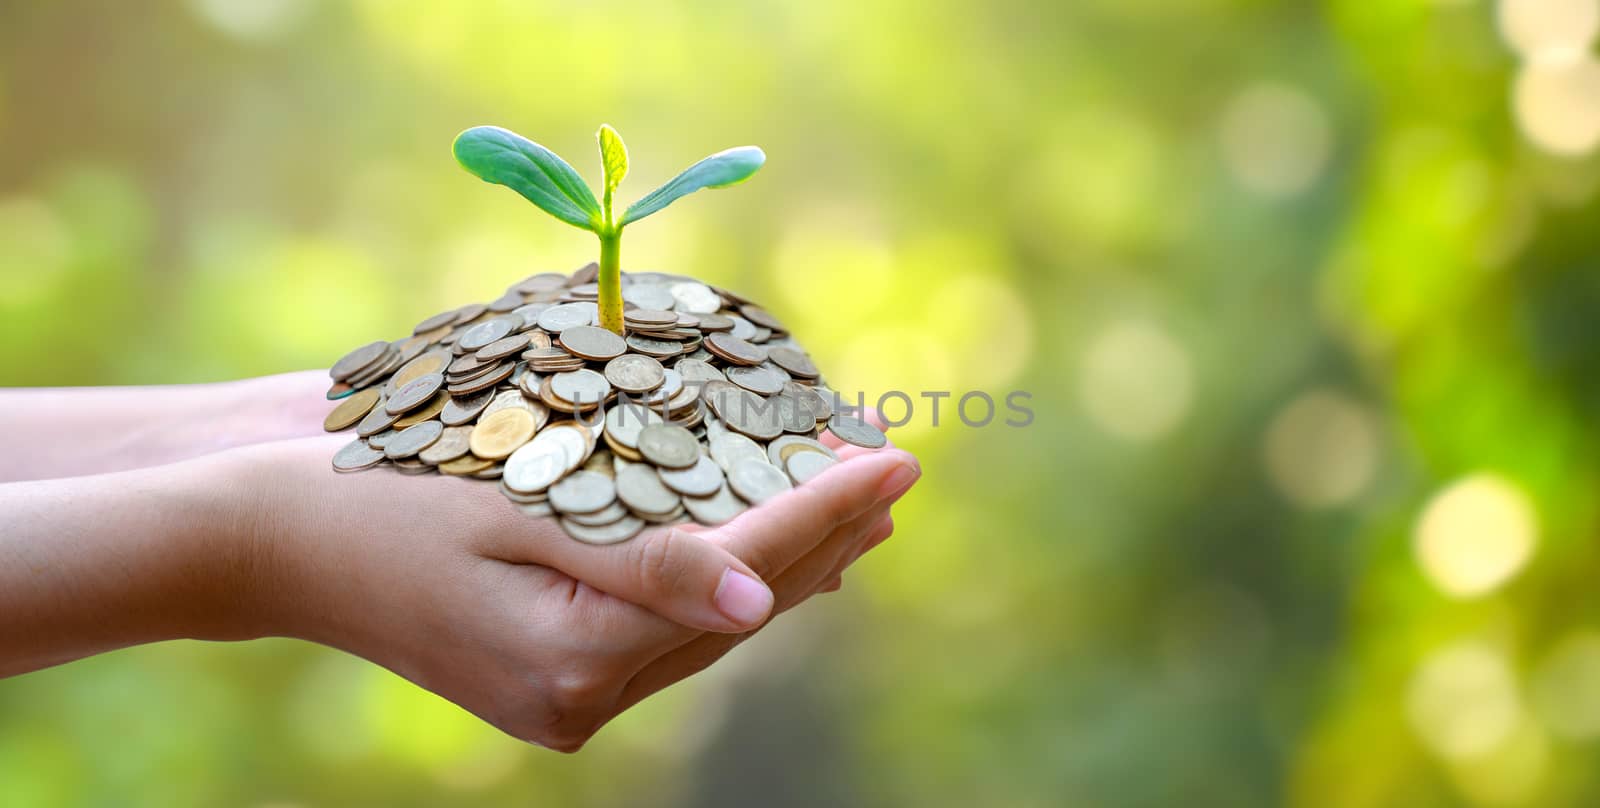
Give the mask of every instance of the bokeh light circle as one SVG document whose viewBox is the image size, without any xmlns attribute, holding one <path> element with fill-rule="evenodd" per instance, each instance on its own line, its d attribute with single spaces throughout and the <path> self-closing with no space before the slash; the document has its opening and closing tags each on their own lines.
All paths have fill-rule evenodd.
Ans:
<svg viewBox="0 0 1600 808">
<path fill-rule="evenodd" d="M 1158 325 L 1141 320 L 1127 320 L 1111 324 L 1091 339 L 1084 355 L 1079 378 L 1080 399 L 1091 419 L 1108 433 L 1132 441 L 1148 441 L 1165 435 L 1180 423 L 1190 408 L 1194 384 L 1192 363 L 1184 347 Z"/>
<path fill-rule="evenodd" d="M 1600 143 L 1600 65 L 1590 53 L 1574 53 L 1524 63 L 1518 72 L 1513 89 L 1513 105 L 1517 125 L 1527 139 L 1541 149 L 1555 154 L 1574 156 L 1587 153 Z"/>
<path fill-rule="evenodd" d="M 1484 643 L 1472 641 L 1453 645 L 1437 651 L 1424 660 L 1412 677 L 1407 694 L 1407 714 L 1414 732 L 1435 755 L 1448 760 L 1472 760 L 1489 754 L 1514 731 L 1522 715 L 1515 678 L 1502 652 Z"/>
<path fill-rule="evenodd" d="M 1377 468 L 1380 450 L 1376 421 L 1366 407 L 1347 395 L 1333 390 L 1313 390 L 1296 398 L 1275 417 L 1268 428 L 1264 443 L 1264 460 L 1270 481 L 1290 501 L 1307 508 L 1326 508 L 1350 502 L 1368 486 Z"/>
<path fill-rule="evenodd" d="M 1479 473 L 1453 483 L 1435 495 L 1426 505 L 1415 529 L 1415 550 L 1420 567 L 1430 582 L 1443 593 L 1458 598 L 1471 598 L 1490 593 L 1519 572 L 1531 558 L 1538 537 L 1534 509 L 1520 489 L 1497 474 Z"/>
</svg>

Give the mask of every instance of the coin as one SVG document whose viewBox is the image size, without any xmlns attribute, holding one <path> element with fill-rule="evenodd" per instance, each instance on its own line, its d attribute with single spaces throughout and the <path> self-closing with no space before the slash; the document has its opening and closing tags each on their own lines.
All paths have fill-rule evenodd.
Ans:
<svg viewBox="0 0 1600 808">
<path fill-rule="evenodd" d="M 686 384 L 697 384 L 712 380 L 721 381 L 727 380 L 723 371 L 702 360 L 685 357 L 678 360 L 673 367 L 680 375 Z"/>
<path fill-rule="evenodd" d="M 400 367 L 390 378 L 389 389 L 394 391 L 422 376 L 445 371 L 451 362 L 451 354 L 446 349 L 437 349 L 420 355 Z"/>
<path fill-rule="evenodd" d="M 884 447 L 887 443 L 887 439 L 883 432 L 873 425 L 855 417 L 835 414 L 828 423 L 828 430 L 842 441 L 864 448 L 875 449 Z"/>
<path fill-rule="evenodd" d="M 792 484 L 787 475 L 765 460 L 743 459 L 734 464 L 728 474 L 728 484 L 743 500 L 757 505 L 791 488 Z"/>
<path fill-rule="evenodd" d="M 664 380 L 664 371 L 659 361 L 651 357 L 638 354 L 625 354 L 609 361 L 604 368 L 605 379 L 613 386 L 620 390 L 635 393 L 643 393 L 659 387 Z"/>
<path fill-rule="evenodd" d="M 357 425 L 357 436 L 368 437 L 388 429 L 398 420 L 399 416 L 388 412 L 381 397 L 374 406 Z"/>
<path fill-rule="evenodd" d="M 571 354 L 593 361 L 604 361 L 623 355 L 627 350 L 627 346 L 622 337 L 606 329 L 587 325 L 580 325 L 568 328 L 560 332 L 559 338 L 562 346 Z"/>
<path fill-rule="evenodd" d="M 683 352 L 683 344 L 673 341 L 654 338 L 636 334 L 626 337 L 626 344 L 635 351 L 648 356 L 659 358 L 665 358 L 675 356 Z"/>
<path fill-rule="evenodd" d="M 638 449 L 645 459 L 656 465 L 668 468 L 680 469 L 692 467 L 699 457 L 699 444 L 692 433 L 680 426 L 661 424 L 644 427 L 638 435 Z"/>
<path fill-rule="evenodd" d="M 592 513 L 563 513 L 564 518 L 581 525 L 595 527 L 609 525 L 630 515 L 629 511 L 621 502 L 614 501 L 600 510 Z"/>
<path fill-rule="evenodd" d="M 597 309 L 594 304 L 572 303 L 553 306 L 540 313 L 538 320 L 538 326 L 545 331 L 555 334 L 559 334 L 568 328 L 595 324 Z"/>
<path fill-rule="evenodd" d="M 678 314 L 672 311 L 657 309 L 638 308 L 624 312 L 624 321 L 627 326 L 647 329 L 664 327 L 669 328 L 677 325 L 679 319 Z"/>
<path fill-rule="evenodd" d="M 468 395 L 489 388 L 510 377 L 517 364 L 506 359 L 496 369 L 472 380 L 456 384 L 452 384 L 447 388 L 453 396 Z"/>
<path fill-rule="evenodd" d="M 461 476 L 469 476 L 477 473 L 494 465 L 494 461 L 481 458 L 468 454 L 455 459 L 438 464 L 438 470 L 442 473 Z"/>
<path fill-rule="evenodd" d="M 391 345 L 386 341 L 377 341 L 353 350 L 336 362 L 330 369 L 330 377 L 335 381 L 345 381 L 381 358 Z"/>
<path fill-rule="evenodd" d="M 366 388 L 343 399 L 325 419 L 324 430 L 331 432 L 341 431 L 356 424 L 370 411 L 380 398 L 379 390 L 375 388 Z"/>
<path fill-rule="evenodd" d="M 682 504 L 678 494 L 666 487 L 661 478 L 649 465 L 633 464 L 622 469 L 617 473 L 615 484 L 618 499 L 635 513 L 643 515 L 661 515 L 670 513 Z"/>
<path fill-rule="evenodd" d="M 406 428 L 436 418 L 448 402 L 450 397 L 448 393 L 440 390 L 429 402 L 418 408 L 412 410 L 396 420 L 394 427 L 398 429 Z"/>
<path fill-rule="evenodd" d="M 610 395 L 611 387 L 605 376 L 592 370 L 585 369 L 555 374 L 549 378 L 551 392 L 561 399 L 574 405 L 581 409 L 587 409 L 598 405 Z"/>
<path fill-rule="evenodd" d="M 722 469 L 716 462 L 706 455 L 700 455 L 693 466 L 682 470 L 662 469 L 657 473 L 662 483 L 676 492 L 688 496 L 710 496 L 723 484 L 724 476 Z"/>
<path fill-rule="evenodd" d="M 475 352 L 509 335 L 513 327 L 513 321 L 507 317 L 497 317 L 478 324 L 467 330 L 456 343 L 459 350 L 466 352 Z M 520 316 L 515 322 L 520 325 Z"/>
<path fill-rule="evenodd" d="M 430 400 L 439 390 L 444 383 L 444 376 L 439 373 L 429 373 L 414 380 L 401 387 L 386 401 L 385 408 L 391 414 L 400 415 Z"/>
<path fill-rule="evenodd" d="M 579 470 L 549 487 L 549 500 L 552 506 L 564 513 L 592 513 L 608 506 L 616 499 L 615 486 L 611 478 L 593 471 Z"/>
<path fill-rule="evenodd" d="M 785 467 L 787 458 L 797 451 L 808 451 L 821 454 L 833 460 L 838 460 L 837 456 L 832 449 L 812 438 L 794 435 L 783 435 L 770 442 L 766 449 L 766 457 L 772 465 L 781 468 Z"/>
<path fill-rule="evenodd" d="M 784 346 L 768 348 L 769 359 L 778 367 L 794 376 L 811 379 L 819 378 L 820 373 L 810 358 L 803 352 L 793 348 Z"/>
<path fill-rule="evenodd" d="M 605 418 L 605 433 L 608 442 L 620 443 L 629 449 L 637 449 L 639 433 L 647 426 L 664 423 L 662 416 L 656 412 L 641 405 L 626 403 L 620 398 L 619 403 L 607 411 Z"/>
<path fill-rule="evenodd" d="M 592 544 L 612 544 L 628 540 L 638 534 L 644 527 L 644 522 L 636 517 L 628 516 L 609 525 L 594 527 L 582 525 L 569 518 L 561 519 L 562 526 L 570 536 L 582 542 Z"/>
<path fill-rule="evenodd" d="M 726 472 L 740 459 L 764 459 L 766 454 L 763 448 L 745 435 L 731 432 L 726 432 L 710 440 L 709 445 L 710 454 L 714 461 Z"/>
<path fill-rule="evenodd" d="M 779 320 L 763 308 L 750 304 L 740 306 L 739 310 L 742 316 L 756 325 L 775 331 L 783 331 L 787 330 Z"/>
<path fill-rule="evenodd" d="M 500 359 L 525 349 L 529 343 L 529 337 L 525 332 L 504 337 L 494 341 L 478 349 L 473 355 L 480 361 L 491 361 Z"/>
<path fill-rule="evenodd" d="M 816 452 L 804 451 L 798 451 L 790 455 L 786 461 L 785 468 L 791 479 L 797 484 L 804 484 L 838 462 L 825 455 Z"/>
<path fill-rule="evenodd" d="M 442 312 L 426 319 L 415 326 L 413 333 L 419 335 L 430 332 L 442 327 L 454 325 L 459 310 L 451 310 Z"/>
<path fill-rule="evenodd" d="M 697 523 L 712 526 L 721 525 L 731 520 L 747 509 L 747 505 L 731 492 L 730 488 L 726 484 L 709 497 L 683 497 L 683 505 Z"/>
<path fill-rule="evenodd" d="M 417 458 L 428 464 L 437 465 L 465 456 L 469 451 L 469 441 L 473 426 L 449 426 L 442 429 L 439 438 L 430 445 L 420 451 Z"/>
<path fill-rule="evenodd" d="M 383 452 L 369 446 L 365 440 L 358 438 L 340 449 L 334 456 L 332 463 L 334 470 L 341 472 L 355 471 L 372 467 L 383 461 L 385 457 Z"/>
<path fill-rule="evenodd" d="M 721 298 L 706 285 L 695 282 L 683 282 L 671 285 L 670 292 L 677 310 L 692 313 L 715 313 L 721 308 Z"/>
<path fill-rule="evenodd" d="M 551 441 L 540 441 L 541 435 L 533 441 L 517 449 L 506 461 L 503 482 L 507 487 L 520 492 L 537 492 L 544 491 L 562 477 L 567 471 L 567 455 L 558 443 Z"/>
<path fill-rule="evenodd" d="M 782 391 L 784 382 L 790 381 L 788 375 L 774 367 L 766 365 L 752 366 L 743 366 L 729 367 L 726 372 L 727 380 L 747 390 L 764 395 L 775 395 Z"/>
<path fill-rule="evenodd" d="M 704 345 L 711 353 L 733 364 L 751 366 L 758 365 L 767 360 L 767 349 L 756 346 L 732 333 L 717 332 L 706 336 Z"/>
<path fill-rule="evenodd" d="M 784 432 L 780 406 L 775 399 L 769 399 L 742 389 L 733 388 L 721 391 L 712 403 L 725 425 L 732 430 L 760 440 L 771 440 Z"/>
<path fill-rule="evenodd" d="M 507 408 L 479 420 L 470 438 L 469 445 L 473 454 L 481 458 L 498 460 L 506 457 L 529 440 L 534 435 L 534 418 L 528 411 L 517 408 Z"/>
<path fill-rule="evenodd" d="M 495 399 L 496 391 L 491 387 L 475 393 L 461 396 L 453 396 L 441 411 L 440 418 L 443 423 L 453 426 L 470 423 L 476 420 L 483 411 Z"/>
<path fill-rule="evenodd" d="M 728 331 L 734 327 L 734 323 L 730 318 L 714 313 L 699 313 L 695 315 L 698 319 L 697 327 L 703 332 Z"/>
<path fill-rule="evenodd" d="M 444 428 L 439 421 L 426 421 L 412 426 L 397 433 L 384 447 L 384 453 L 389 459 L 396 460 L 411 457 L 427 448 L 440 438 Z"/>
</svg>

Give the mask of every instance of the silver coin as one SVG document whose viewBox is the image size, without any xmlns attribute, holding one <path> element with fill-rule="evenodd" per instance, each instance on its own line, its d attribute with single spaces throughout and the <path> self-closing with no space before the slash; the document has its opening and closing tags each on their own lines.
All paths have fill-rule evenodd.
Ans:
<svg viewBox="0 0 1600 808">
<path fill-rule="evenodd" d="M 340 449 L 333 457 L 332 464 L 335 471 L 344 472 L 351 472 L 373 467 L 385 459 L 385 453 L 368 445 L 366 440 L 358 438 Z"/>
<path fill-rule="evenodd" d="M 466 455 L 469 450 L 469 444 L 472 426 L 450 426 L 443 429 L 439 439 L 418 454 L 418 459 L 432 465 L 437 465 Z"/>
<path fill-rule="evenodd" d="M 584 514 L 570 513 L 563 514 L 567 519 L 584 526 L 596 527 L 610 524 L 630 515 L 628 509 L 620 502 L 615 501 L 596 512 Z"/>
<path fill-rule="evenodd" d="M 661 310 L 674 308 L 675 300 L 668 287 L 664 284 L 644 283 L 634 283 L 624 288 L 622 296 L 626 302 L 630 302 L 643 309 L 650 309 Z"/>
<path fill-rule="evenodd" d="M 659 466 L 675 469 L 689 468 L 694 465 L 699 457 L 699 444 L 692 433 L 680 426 L 662 424 L 645 427 L 638 435 L 638 450 L 645 459 Z"/>
<path fill-rule="evenodd" d="M 638 334 L 631 334 L 626 339 L 626 343 L 632 350 L 645 355 L 657 358 L 666 358 L 676 356 L 684 351 L 684 346 L 678 342 L 648 337 Z"/>
<path fill-rule="evenodd" d="M 723 371 L 716 368 L 708 362 L 687 357 L 679 359 L 672 368 L 677 371 L 686 384 L 698 384 L 713 380 L 725 381 L 726 377 Z"/>
<path fill-rule="evenodd" d="M 604 377 L 617 389 L 632 393 L 644 393 L 660 387 L 665 379 L 664 370 L 660 362 L 651 357 L 639 354 L 624 354 L 608 361 L 604 370 Z"/>
<path fill-rule="evenodd" d="M 673 309 L 689 313 L 706 314 L 718 312 L 722 305 L 721 297 L 704 284 L 695 282 L 674 283 L 670 288 L 670 294 L 674 301 Z"/>
<path fill-rule="evenodd" d="M 843 441 L 864 448 L 875 449 L 884 447 L 887 443 L 887 439 L 883 432 L 871 424 L 853 416 L 835 415 L 829 421 L 827 430 Z"/>
<path fill-rule="evenodd" d="M 730 491 L 726 484 L 710 497 L 683 497 L 683 503 L 685 508 L 695 521 L 701 524 L 712 526 L 720 525 L 732 520 L 749 507 Z"/>
<path fill-rule="evenodd" d="M 504 484 L 515 491 L 530 493 L 544 491 L 559 480 L 568 470 L 568 451 L 555 439 L 540 440 L 550 433 L 539 433 L 533 440 L 514 451 L 505 461 Z"/>
<path fill-rule="evenodd" d="M 538 326 L 545 331 L 556 334 L 573 327 L 595 325 L 597 316 L 597 306 L 593 303 L 584 303 L 580 302 L 553 306 L 541 312 L 538 316 Z"/>
<path fill-rule="evenodd" d="M 747 390 L 764 395 L 775 395 L 782 391 L 784 383 L 791 381 L 788 375 L 775 367 L 764 365 L 750 367 L 744 366 L 736 366 L 728 368 L 725 375 L 729 381 Z"/>
<path fill-rule="evenodd" d="M 634 512 L 641 515 L 657 515 L 668 514 L 682 505 L 678 494 L 667 488 L 654 469 L 644 464 L 629 464 L 617 473 L 615 484 L 618 499 Z"/>
<path fill-rule="evenodd" d="M 356 434 L 361 437 L 369 437 L 389 429 L 402 415 L 388 412 L 384 399 L 380 399 L 356 426 Z"/>
<path fill-rule="evenodd" d="M 586 470 L 579 470 L 569 475 L 549 488 L 549 502 L 559 511 L 566 513 L 592 513 L 608 506 L 616 499 L 615 485 L 612 479 L 602 474 Z"/>
<path fill-rule="evenodd" d="M 737 460 L 749 458 L 766 459 L 766 453 L 759 444 L 742 434 L 731 432 L 725 432 L 710 440 L 709 447 L 711 457 L 726 473 Z"/>
<path fill-rule="evenodd" d="M 590 544 L 612 544 L 628 540 L 639 533 L 644 527 L 644 521 L 634 516 L 627 516 L 610 524 L 596 527 L 586 526 L 567 518 L 561 520 L 562 526 L 571 537 L 579 541 Z"/>
<path fill-rule="evenodd" d="M 797 451 L 790 455 L 786 464 L 786 470 L 792 480 L 797 484 L 804 484 L 838 462 L 823 454 L 810 451 Z"/>
<path fill-rule="evenodd" d="M 825 445 L 814 439 L 795 435 L 783 435 L 770 442 L 767 447 L 767 456 L 770 463 L 778 468 L 785 468 L 788 457 L 798 451 L 809 451 L 821 454 L 837 462 L 838 458 L 834 451 Z"/>
<path fill-rule="evenodd" d="M 611 392 L 611 386 L 604 376 L 592 370 L 583 369 L 574 371 L 558 373 L 550 377 L 550 392 L 564 401 L 577 405 L 581 408 L 587 409 L 602 403 Z"/>
<path fill-rule="evenodd" d="M 660 469 L 659 474 L 660 482 L 674 491 L 687 496 L 710 496 L 723 485 L 724 476 L 721 467 L 708 456 L 701 455 L 693 466 L 687 469 Z"/>
<path fill-rule="evenodd" d="M 521 318 L 497 317 L 474 326 L 463 333 L 457 342 L 457 347 L 464 352 L 474 352 L 509 335 L 515 327 L 520 325 Z"/>
<path fill-rule="evenodd" d="M 728 475 L 728 485 L 744 500 L 757 505 L 792 488 L 792 483 L 785 473 L 764 460 L 743 459 L 734 464 Z"/>
<path fill-rule="evenodd" d="M 770 399 L 739 388 L 723 389 L 709 402 L 729 429 L 759 440 L 770 440 L 784 433 L 781 407 L 776 397 Z"/>
<path fill-rule="evenodd" d="M 470 423 L 476 420 L 495 398 L 496 392 L 492 387 L 470 395 L 451 398 L 440 413 L 440 421 L 449 426 L 456 426 Z"/>
<path fill-rule="evenodd" d="M 550 410 L 542 402 L 529 399 L 521 389 L 501 390 L 494 394 L 493 400 L 483 411 L 480 417 L 484 417 L 504 409 L 513 408 L 522 409 L 530 413 L 534 418 L 535 431 L 541 430 L 550 418 Z"/>
<path fill-rule="evenodd" d="M 658 405 L 663 401 L 678 395 L 684 388 L 683 380 L 676 370 L 669 369 L 663 371 L 663 379 L 661 384 L 645 396 L 646 403 L 653 405 Z"/>
<path fill-rule="evenodd" d="M 409 427 L 401 431 L 384 446 L 384 454 L 391 459 L 396 460 L 412 457 L 430 446 L 441 437 L 444 427 L 439 421 L 425 421 Z"/>
<path fill-rule="evenodd" d="M 604 421 L 605 425 L 605 434 L 612 440 L 629 449 L 637 449 L 639 433 L 647 426 L 665 423 L 663 417 L 657 412 L 642 405 L 619 399 L 617 405 L 607 410 Z"/>
<path fill-rule="evenodd" d="M 386 445 L 388 441 L 398 434 L 398 430 L 391 428 L 373 435 L 365 437 L 368 445 L 375 449 L 382 450 Z"/>
<path fill-rule="evenodd" d="M 594 326 L 580 325 L 560 331 L 560 344 L 571 354 L 592 361 L 606 361 L 623 355 L 627 350 L 627 346 L 622 337 L 608 330 Z"/>
</svg>

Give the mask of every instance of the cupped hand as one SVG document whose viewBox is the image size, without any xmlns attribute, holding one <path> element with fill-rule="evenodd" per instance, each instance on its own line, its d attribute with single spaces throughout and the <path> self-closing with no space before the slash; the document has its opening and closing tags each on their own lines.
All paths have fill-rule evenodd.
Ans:
<svg viewBox="0 0 1600 808">
<path fill-rule="evenodd" d="M 247 515 L 249 584 L 240 593 L 255 633 L 295 636 L 334 646 L 376 662 L 453 701 L 511 735 L 559 750 L 575 750 L 616 714 L 640 699 L 707 666 L 772 617 L 822 589 L 834 588 L 843 569 L 892 531 L 889 509 L 921 475 L 914 457 L 902 451 L 840 452 L 844 460 L 808 483 L 745 512 L 724 527 L 654 527 L 621 544 L 598 546 L 575 542 L 551 520 L 522 514 L 491 483 L 434 476 L 408 476 L 385 470 L 339 476 L 328 467 L 331 456 L 347 438 L 320 438 L 263 444 L 235 451 L 240 480 L 257 495 Z"/>
</svg>

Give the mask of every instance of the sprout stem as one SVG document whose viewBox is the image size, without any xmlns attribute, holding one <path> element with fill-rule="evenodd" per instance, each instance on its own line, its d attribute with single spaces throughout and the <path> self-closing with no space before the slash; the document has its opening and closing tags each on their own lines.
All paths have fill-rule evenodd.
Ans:
<svg viewBox="0 0 1600 808">
<path fill-rule="evenodd" d="M 624 332 L 623 323 L 623 304 L 620 286 L 620 245 L 621 233 L 619 227 L 616 231 L 599 233 L 601 252 L 598 280 L 598 301 L 600 326 L 621 336 Z"/>
</svg>

